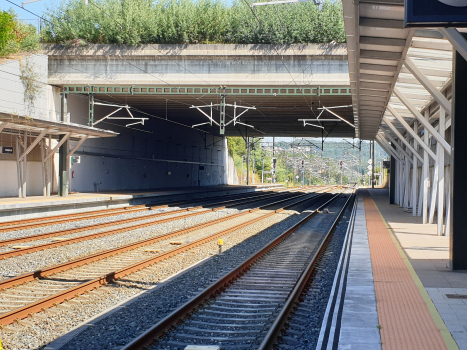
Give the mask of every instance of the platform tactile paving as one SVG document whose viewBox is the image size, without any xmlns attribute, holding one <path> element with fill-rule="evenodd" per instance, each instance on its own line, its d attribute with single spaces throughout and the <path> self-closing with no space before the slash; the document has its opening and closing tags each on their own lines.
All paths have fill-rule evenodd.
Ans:
<svg viewBox="0 0 467 350">
<path fill-rule="evenodd" d="M 410 273 L 381 217 L 376 205 L 366 192 L 364 199 L 365 211 L 376 294 L 378 315 L 381 328 L 382 350 L 431 350 L 442 350 L 447 348 L 442 336 L 435 323 Z"/>
</svg>

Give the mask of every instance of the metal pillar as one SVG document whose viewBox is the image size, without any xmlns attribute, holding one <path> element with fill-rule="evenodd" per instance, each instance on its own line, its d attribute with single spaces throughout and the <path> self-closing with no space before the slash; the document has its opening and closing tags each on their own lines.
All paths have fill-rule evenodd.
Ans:
<svg viewBox="0 0 467 350">
<path fill-rule="evenodd" d="M 465 118 L 467 111 L 467 100 L 464 95 L 467 90 L 467 61 L 457 51 L 453 56 L 452 98 L 451 135 L 452 158 L 451 156 L 451 191 L 450 195 L 451 199 L 450 210 L 450 251 L 451 269 L 456 270 L 467 270 L 467 236 L 465 233 L 465 195 L 467 192 L 467 183 L 465 176 L 467 169 L 467 164 L 465 160 L 467 156 L 467 137 L 465 137 L 465 130 L 467 130 L 467 118 Z M 462 36 L 467 37 L 462 32 Z"/>
<path fill-rule="evenodd" d="M 404 183 L 405 181 L 404 190 L 404 202 L 403 204 L 406 209 L 409 207 L 410 187 L 409 188 L 410 183 L 409 181 L 410 171 L 410 165 L 408 160 L 405 161 L 404 176 Z"/>
<path fill-rule="evenodd" d="M 66 141 L 59 147 L 59 181 L 58 192 L 59 196 L 68 196 L 67 181 L 67 155 L 68 141 Z M 61 105 L 60 111 L 61 121 L 64 122 L 64 117 L 66 113 L 66 97 L 64 93 L 61 93 L 61 102 L 60 107 Z M 59 142 L 67 136 L 65 135 L 59 135 Z M 94 104 L 91 105 L 94 106 Z"/>
<path fill-rule="evenodd" d="M 255 182 L 255 159 L 253 156 L 252 163 L 252 184 L 256 183 Z"/>
<path fill-rule="evenodd" d="M 40 141 L 41 155 L 41 161 L 42 175 L 43 195 L 44 196 L 48 195 L 47 194 L 47 173 L 45 157 L 44 143 L 44 139 Z"/>
<path fill-rule="evenodd" d="M 405 183 L 404 178 L 404 169 L 405 165 L 404 156 L 401 155 L 401 160 L 400 165 L 398 168 L 398 181 L 397 179 L 399 192 L 398 195 L 398 201 L 399 207 L 403 208 L 403 203 L 404 187 Z"/>
<path fill-rule="evenodd" d="M 241 183 L 243 186 L 244 180 L 244 156 L 242 156 L 242 166 L 241 179 Z"/>
<path fill-rule="evenodd" d="M 88 97 L 89 99 L 89 103 L 88 124 L 89 126 L 93 126 L 94 122 L 94 96 L 91 92 Z M 62 119 L 61 119 L 63 122 L 63 115 L 61 115 Z M 91 86 L 91 90 L 92 92 L 92 88 Z M 63 96 L 63 93 L 62 94 Z"/>
<path fill-rule="evenodd" d="M 22 197 L 26 199 L 27 193 L 27 154 L 26 154 L 23 159 L 22 164 Z M 27 131 L 24 131 L 24 138 L 23 140 L 24 152 L 26 152 L 27 146 L 28 137 L 27 135 Z"/>
<path fill-rule="evenodd" d="M 246 159 L 247 177 L 246 184 L 249 185 L 249 171 L 250 153 L 250 145 L 249 138 L 250 137 L 246 136 L 246 145 L 247 149 Z M 248 133 L 247 128 L 246 133 L 247 136 Z"/>
<path fill-rule="evenodd" d="M 399 169 L 401 162 L 402 161 L 398 161 L 395 165 L 395 189 L 394 204 L 398 205 L 399 203 Z M 400 158 L 400 153 L 399 156 Z"/>
<path fill-rule="evenodd" d="M 264 157 L 262 160 L 262 183 L 264 183 Z"/>
<path fill-rule="evenodd" d="M 422 220 L 423 224 L 428 223 L 428 197 L 429 189 L 428 191 L 429 185 L 429 159 L 428 152 L 424 149 L 423 156 L 422 179 L 423 187 L 423 191 L 422 214 Z M 425 127 L 424 132 L 424 138 L 423 140 L 427 146 L 430 138 L 429 137 L 428 131 Z M 427 109 L 425 113 L 425 118 L 429 120 L 429 112 Z"/>
<path fill-rule="evenodd" d="M 444 153 L 444 149 L 437 142 L 438 168 L 438 194 L 437 217 L 437 231 L 438 235 L 444 235 L 444 230 L 443 226 L 444 222 L 444 208 L 445 184 Z M 440 136 L 445 137 L 445 116 L 446 114 L 444 109 L 440 107 L 439 128 Z"/>
<path fill-rule="evenodd" d="M 276 170 L 274 167 L 272 170 L 272 183 L 276 184 Z M 273 146 L 272 150 L 273 154 L 273 158 L 275 158 L 275 137 L 273 137 Z M 276 165 L 277 167 L 277 162 Z"/>
<path fill-rule="evenodd" d="M 220 133 L 222 136 L 225 132 L 225 114 L 226 116 L 225 109 L 226 105 L 225 104 L 225 100 L 226 96 L 225 92 L 226 88 L 224 86 L 224 93 L 219 96 L 221 97 L 220 104 Z"/>
<path fill-rule="evenodd" d="M 20 135 L 16 136 L 16 153 L 17 171 L 18 191 L 18 197 L 21 198 L 22 198 L 22 173 L 21 162 L 19 161 L 20 149 L 19 136 Z"/>
<path fill-rule="evenodd" d="M 47 162 L 48 162 L 47 167 L 47 174 L 49 174 L 47 178 L 47 196 L 50 196 L 51 194 L 52 188 L 53 168 L 52 169 L 53 165 L 52 159 L 50 156 L 49 159 L 44 160 Z M 52 149 L 52 138 L 50 134 L 49 133 L 48 150 L 50 153 Z"/>
<path fill-rule="evenodd" d="M 417 216 L 417 199 L 418 177 L 418 162 L 417 158 L 414 153 L 413 155 L 412 170 L 412 198 L 411 203 L 412 201 L 412 212 L 413 216 Z M 413 126 L 415 132 L 417 132 L 418 128 L 418 123 L 415 119 Z M 415 151 L 418 151 L 417 140 L 414 139 L 414 142 L 413 147 Z"/>
<path fill-rule="evenodd" d="M 373 190 L 374 188 L 374 182 L 375 174 L 374 176 L 375 171 L 374 162 L 375 162 L 374 155 L 374 141 L 370 141 L 371 155 L 372 163 L 372 167 L 371 186 Z"/>
</svg>

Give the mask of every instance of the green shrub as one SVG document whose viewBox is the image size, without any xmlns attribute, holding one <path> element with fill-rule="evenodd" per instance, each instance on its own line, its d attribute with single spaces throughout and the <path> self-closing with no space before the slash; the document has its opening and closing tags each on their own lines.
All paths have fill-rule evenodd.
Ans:
<svg viewBox="0 0 467 350">
<path fill-rule="evenodd" d="M 23 52 L 29 52 L 37 50 L 39 37 L 35 27 L 33 25 L 22 23 L 18 21 L 14 12 L 0 11 L 0 56 L 5 56 L 12 53 Z"/>
<path fill-rule="evenodd" d="M 230 5 L 224 0 L 161 0 L 157 2 L 146 0 L 89 0 L 88 6 L 81 0 L 69 0 L 61 3 L 58 7 L 49 10 L 45 15 L 47 21 L 43 33 L 44 42 L 65 43 L 79 38 L 90 43 L 102 43 L 135 45 L 152 43 L 167 44 L 222 43 L 258 44 L 263 43 L 308 43 L 345 42 L 345 37 L 341 1 L 326 2 L 321 12 L 312 2 L 293 3 L 285 5 L 263 6 L 255 8 L 259 21 L 254 17 L 250 9 L 243 0 L 236 0 Z"/>
<path fill-rule="evenodd" d="M 6 48 L 10 41 L 14 40 L 14 32 L 13 30 L 14 26 L 14 22 L 13 21 L 14 17 L 9 13 L 5 11 L 1 11 L 3 12 L 0 12 L 0 52 L 3 52 Z"/>
</svg>

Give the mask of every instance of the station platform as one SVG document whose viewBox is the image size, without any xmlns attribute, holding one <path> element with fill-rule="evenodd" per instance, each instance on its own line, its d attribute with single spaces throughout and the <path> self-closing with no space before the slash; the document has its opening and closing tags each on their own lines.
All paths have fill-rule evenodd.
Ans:
<svg viewBox="0 0 467 350">
<path fill-rule="evenodd" d="M 128 205 L 153 204 L 198 198 L 246 192 L 279 188 L 284 187 L 280 184 L 258 184 L 254 185 L 225 185 L 198 187 L 179 187 L 134 191 L 115 191 L 91 193 L 72 193 L 65 197 L 54 195 L 48 197 L 40 196 L 32 196 L 24 198 L 10 197 L 4 198 L 0 198 L 0 222 L 14 220 L 40 217 L 79 212 L 79 211 L 96 210 Z"/>
<path fill-rule="evenodd" d="M 390 205 L 388 189 L 359 189 L 356 216 L 349 256 L 341 276 L 334 281 L 334 305 L 331 296 L 321 331 L 322 333 L 317 349 L 369 349 L 397 350 L 430 349 L 467 349 L 467 271 L 451 271 L 449 267 L 449 236 L 437 236 L 435 224 L 422 224 L 422 219 L 406 212 L 397 205 Z M 331 326 L 326 330 L 325 323 Z"/>
</svg>

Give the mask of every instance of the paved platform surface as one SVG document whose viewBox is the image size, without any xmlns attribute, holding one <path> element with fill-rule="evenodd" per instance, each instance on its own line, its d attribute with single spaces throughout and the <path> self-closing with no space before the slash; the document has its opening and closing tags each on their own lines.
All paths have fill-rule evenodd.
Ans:
<svg viewBox="0 0 467 350">
<path fill-rule="evenodd" d="M 338 350 L 381 350 L 381 339 L 378 327 L 379 324 L 376 303 L 376 299 L 372 267 L 365 216 L 365 210 L 363 198 L 359 195 L 357 206 L 348 271 L 346 290 L 342 314 L 341 328 L 339 337 Z"/>
<path fill-rule="evenodd" d="M 119 191 L 92 193 L 79 193 L 71 194 L 66 197 L 61 197 L 54 195 L 49 197 L 39 196 L 34 196 L 23 198 L 12 197 L 4 198 L 0 198 L 0 210 L 9 210 L 51 206 L 58 206 L 66 204 L 77 204 L 95 202 L 100 202 L 131 199 L 150 197 L 166 196 L 183 194 L 188 193 L 203 193 L 221 191 L 230 191 L 254 189 L 280 187 L 283 185 L 259 184 L 258 185 L 242 186 L 231 186 L 227 185 L 198 187 L 189 187 L 167 188 L 142 191 Z"/>
<path fill-rule="evenodd" d="M 388 190 L 373 189 L 368 191 L 403 250 L 419 281 L 422 292 L 426 291 L 429 297 L 428 304 L 432 303 L 435 309 L 430 312 L 435 314 L 435 321 L 443 334 L 449 349 L 456 349 L 467 350 L 467 271 L 451 271 L 449 267 L 449 236 L 437 236 L 435 224 L 422 224 L 421 218 L 405 212 L 398 205 L 389 205 Z M 455 343 L 449 341 L 449 334 L 454 338 Z M 453 293 L 458 298 L 449 298 Z M 436 313 L 441 317 L 436 321 Z M 442 326 L 446 327 L 444 331 Z"/>
<path fill-rule="evenodd" d="M 377 189 L 361 189 L 359 194 L 347 281 L 342 311 L 340 331 L 337 342 L 316 349 L 334 350 L 369 349 L 395 350 L 432 349 L 467 350 L 467 271 L 451 271 L 449 267 L 449 236 L 437 236 L 437 226 L 432 224 L 422 224 L 421 218 L 405 212 L 398 205 L 389 205 L 389 190 Z"/>
<path fill-rule="evenodd" d="M 369 195 L 367 191 L 363 190 L 366 220 L 370 247 L 378 314 L 383 350 L 414 349 L 426 350 L 430 349 L 437 350 L 447 350 L 446 341 L 443 337 L 441 325 L 436 323 L 436 310 L 432 306 L 422 285 L 417 284 L 417 278 L 403 252 L 399 247 L 392 233 L 383 220 L 377 206 Z"/>
</svg>

